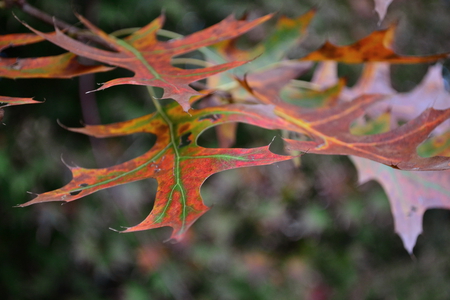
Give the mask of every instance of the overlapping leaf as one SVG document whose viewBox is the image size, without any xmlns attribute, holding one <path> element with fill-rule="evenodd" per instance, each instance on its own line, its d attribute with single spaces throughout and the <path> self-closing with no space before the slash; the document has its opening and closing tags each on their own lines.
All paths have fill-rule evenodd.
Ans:
<svg viewBox="0 0 450 300">
<path fill-rule="evenodd" d="M 108 71 L 113 68 L 100 65 L 84 65 L 79 63 L 76 55 L 72 53 L 66 53 L 61 55 L 35 58 L 14 58 L 0 57 L 0 77 L 10 78 L 14 79 L 21 78 L 70 78 L 85 74 Z M 9 35 L 0 36 L 0 51 L 11 46 L 18 46 L 30 44 L 42 41 L 44 38 L 34 34 L 11 34 Z M 46 35 L 52 36 L 55 33 L 50 33 Z"/>
<path fill-rule="evenodd" d="M 343 79 L 337 85 L 320 92 L 298 92 L 290 86 L 280 97 L 281 89 L 311 66 L 303 61 L 328 61 L 348 63 L 415 63 L 432 62 L 448 56 L 443 54 L 420 57 L 402 56 L 392 51 L 394 27 L 374 33 L 352 45 L 336 46 L 327 42 L 322 48 L 297 61 L 277 64 L 284 58 L 287 49 L 301 39 L 313 14 L 312 12 L 295 20 L 281 18 L 274 33 L 254 50 L 243 51 L 236 48 L 232 39 L 268 19 L 270 15 L 253 21 L 238 21 L 230 17 L 218 24 L 184 38 L 163 42 L 157 40 L 156 35 L 165 20 L 162 16 L 124 39 L 109 36 L 80 16 L 82 23 L 114 50 L 108 51 L 87 45 L 73 39 L 56 28 L 55 33 L 43 33 L 30 28 L 41 37 L 26 35 L 0 39 L 0 47 L 24 44 L 44 38 L 72 52 L 56 57 L 29 59 L 1 59 L 0 64 L 0 76 L 13 78 L 28 77 L 69 77 L 96 71 L 83 68 L 79 72 L 75 54 L 135 72 L 133 77 L 114 79 L 104 84 L 98 90 L 121 84 L 149 85 L 164 88 L 164 98 L 174 98 L 181 106 L 174 103 L 164 107 L 158 105 L 155 113 L 117 124 L 89 126 L 69 130 L 98 137 L 110 137 L 143 132 L 156 135 L 156 144 L 146 153 L 132 160 L 109 168 L 93 169 L 70 167 L 74 177 L 65 187 L 39 195 L 21 206 L 50 201 L 73 201 L 101 189 L 147 178 L 157 178 L 158 188 L 154 208 L 147 218 L 138 225 L 128 228 L 125 232 L 168 226 L 173 228 L 172 238 L 179 239 L 192 223 L 208 210 L 200 197 L 200 187 L 211 174 L 233 168 L 268 164 L 293 158 L 274 154 L 266 147 L 247 149 L 210 149 L 197 146 L 197 138 L 204 130 L 212 126 L 244 122 L 266 128 L 290 130 L 306 136 L 309 140 L 286 139 L 287 149 L 322 154 L 354 155 L 381 163 L 363 166 L 360 158 L 356 158 L 362 181 L 372 177 L 380 180 L 390 196 L 397 229 L 410 252 L 421 228 L 421 220 L 424 210 L 433 207 L 448 207 L 447 176 L 434 178 L 438 173 L 398 173 L 393 169 L 412 170 L 450 170 L 450 158 L 445 156 L 449 146 L 437 147 L 430 157 L 422 157 L 417 154 L 417 148 L 434 129 L 450 117 L 450 108 L 442 110 L 428 108 L 404 125 L 387 131 L 370 134 L 349 128 L 355 120 L 366 113 L 369 107 L 385 98 L 383 95 L 360 95 L 368 91 L 362 87 L 379 82 L 374 79 L 368 82 L 361 81 L 353 90 L 345 89 Z M 209 88 L 215 88 L 231 81 L 231 75 L 222 72 L 241 66 L 234 74 L 242 75 L 238 81 L 252 99 L 263 103 L 258 105 L 240 104 L 222 105 L 192 110 L 190 114 L 184 113 L 197 98 L 191 97 L 201 94 L 189 87 L 190 83 L 207 77 Z M 176 56 L 223 41 L 208 50 L 208 61 L 222 64 L 204 68 L 185 70 L 173 66 L 170 61 Z M 436 185 L 422 185 L 422 194 L 417 190 L 414 200 L 401 200 L 395 181 L 411 189 L 427 182 Z M 348 95 L 355 93 L 352 101 L 338 103 L 337 94 L 343 90 Z M 298 106 L 295 97 L 310 97 L 309 108 Z M 239 99 L 241 88 L 237 94 L 228 87 L 226 91 L 235 99 Z M 253 72 L 274 63 L 279 65 L 265 71 Z M 438 143 L 433 138 L 425 145 Z M 389 89 L 375 91 L 392 93 Z M 243 65 L 247 60 L 253 60 L 251 64 Z"/>
<path fill-rule="evenodd" d="M 0 77 L 10 78 L 14 79 L 21 78 L 70 78 L 86 74 L 108 71 L 113 68 L 109 67 L 96 65 L 91 66 L 80 64 L 77 56 L 71 53 L 60 54 L 62 55 L 34 58 L 0 58 Z"/>
<path fill-rule="evenodd" d="M 238 36 L 270 18 L 271 14 L 252 21 L 238 21 L 231 16 L 219 23 L 208 28 L 180 39 L 163 42 L 157 40 L 157 32 L 163 25 L 164 19 L 162 15 L 149 24 L 122 40 L 109 35 L 97 28 L 83 17 L 79 16 L 80 21 L 102 40 L 110 45 L 116 52 L 99 49 L 82 43 L 71 38 L 56 28 L 56 34 L 46 34 L 38 31 L 28 26 L 32 31 L 59 46 L 78 55 L 108 64 L 128 69 L 135 73 L 134 77 L 113 79 L 103 84 L 98 90 L 122 84 L 128 84 L 154 86 L 164 88 L 163 98 L 174 98 L 186 111 L 190 108 L 189 97 L 200 94 L 187 85 L 188 84 L 229 69 L 242 65 L 245 61 L 232 62 L 205 68 L 190 70 L 185 70 L 172 66 L 171 59 L 176 56 L 228 39 Z"/>
<path fill-rule="evenodd" d="M 207 61 L 218 63 L 222 63 L 240 60 L 252 60 L 251 63 L 234 69 L 230 72 L 225 72 L 208 78 L 208 87 L 213 88 L 227 84 L 233 81 L 234 76 L 241 76 L 248 73 L 254 73 L 273 64 L 279 63 L 286 58 L 288 51 L 295 45 L 304 39 L 308 26 L 316 11 L 312 10 L 307 13 L 297 18 L 293 19 L 281 16 L 270 34 L 260 43 L 251 49 L 243 50 L 236 47 L 236 39 L 228 40 L 209 47 L 209 51 L 205 52 Z"/>
<path fill-rule="evenodd" d="M 430 108 L 426 110 L 416 118 L 400 127 L 384 133 L 363 136 L 350 134 L 349 130 L 350 126 L 356 119 L 364 114 L 367 107 L 383 99 L 383 95 L 363 95 L 350 102 L 340 103 L 333 106 L 313 109 L 301 108 L 281 101 L 277 95 L 280 88 L 279 80 L 283 77 L 285 81 L 295 75 L 295 71 L 290 74 L 285 69 L 277 68 L 266 72 L 248 76 L 245 83 L 252 94 L 264 103 L 276 105 L 275 113 L 287 122 L 285 129 L 292 130 L 307 135 L 311 140 L 307 141 L 286 140 L 288 150 L 298 150 L 310 153 L 327 154 L 354 155 L 373 160 L 403 170 L 443 170 L 450 169 L 450 158 L 438 156 L 428 158 L 420 157 L 416 150 L 417 146 L 425 140 L 433 129 L 450 117 L 450 109 L 442 110 L 437 110 Z"/>
<path fill-rule="evenodd" d="M 55 56 L 32 58 L 7 58 L 0 56 L 0 77 L 10 78 L 14 79 L 21 78 L 70 78 L 86 74 L 107 71 L 113 69 L 109 67 L 98 65 L 87 66 L 79 63 L 76 55 L 72 53 L 66 53 L 61 55 Z M 0 51 L 8 47 L 26 45 L 42 41 L 44 38 L 34 34 L 12 34 L 0 36 Z M 30 98 L 20 98 L 0 96 L 0 103 L 7 103 L 1 107 L 26 104 L 41 103 Z M 1 116 L 0 120 L 3 118 L 4 112 L 0 107 Z"/>
<path fill-rule="evenodd" d="M 445 109 L 450 107 L 450 94 L 445 88 L 444 81 L 441 74 L 443 66 L 439 63 L 430 67 L 422 82 L 415 87 L 412 91 L 405 93 L 398 93 L 391 85 L 389 63 L 377 62 L 365 64 L 361 75 L 357 83 L 351 88 L 345 87 L 341 93 L 340 98 L 346 101 L 350 101 L 359 95 L 367 93 L 382 93 L 390 96 L 386 100 L 371 107 L 366 111 L 370 116 L 376 116 L 388 110 L 391 112 L 392 120 L 391 125 L 395 127 L 397 123 L 407 121 L 419 116 L 421 112 L 430 107 L 437 109 Z M 333 85 L 339 81 L 337 73 L 337 63 L 332 61 L 328 61 L 320 63 L 313 79 L 314 83 L 324 87 Z M 441 133 L 448 129 L 450 122 L 446 121 L 442 125 L 435 129 L 434 133 Z"/>
<path fill-rule="evenodd" d="M 411 253 L 416 242 L 418 235 L 422 233 L 422 223 L 423 215 L 427 209 L 436 208 L 441 208 L 450 209 L 450 171 L 412 172 L 397 170 L 375 162 L 357 157 L 351 157 L 357 168 L 359 176 L 359 182 L 363 183 L 371 179 L 378 180 L 388 195 L 395 224 L 395 230 L 400 236 L 407 251 Z"/>
<path fill-rule="evenodd" d="M 300 60 L 315 61 L 325 61 L 330 60 L 338 62 L 347 63 L 383 62 L 402 64 L 433 62 L 446 57 L 450 54 L 446 53 L 427 56 L 405 56 L 397 54 L 392 50 L 394 42 L 395 26 L 392 26 L 385 30 L 375 32 L 351 45 L 343 46 L 336 46 L 327 41 L 322 47 L 302 58 Z"/>
<path fill-rule="evenodd" d="M 317 107 L 331 106 L 335 104 L 340 98 L 343 91 L 346 83 L 346 79 L 341 79 L 337 82 L 338 83 L 326 88 L 316 89 L 310 89 L 300 88 L 292 84 L 287 86 L 282 89 L 281 93 L 281 97 L 285 102 L 308 108 Z"/>
<path fill-rule="evenodd" d="M 353 97 L 358 94 L 367 93 L 371 93 L 375 91 L 391 95 L 388 100 L 370 110 L 371 113 L 378 114 L 383 111 L 390 110 L 392 115 L 394 124 L 415 118 L 423 111 L 429 107 L 440 109 L 445 109 L 450 107 L 450 95 L 445 89 L 442 77 L 442 65 L 438 63 L 430 68 L 420 84 L 416 86 L 413 90 L 407 93 L 399 93 L 391 87 L 389 65 L 386 63 L 372 63 L 365 66 L 361 77 L 357 84 L 353 87 L 344 91 L 343 96 L 349 98 Z M 440 133 L 449 128 L 449 122 L 438 128 Z"/>
<path fill-rule="evenodd" d="M 388 196 L 394 220 L 395 230 L 400 236 L 407 251 L 411 254 L 418 236 L 422 231 L 422 221 L 423 215 L 428 208 L 450 208 L 450 202 L 448 186 L 450 182 L 450 172 L 446 171 L 410 172 L 398 170 L 362 158 L 351 156 L 351 158 L 357 168 L 359 177 L 359 182 L 362 183 L 372 179 L 376 180 L 381 184 Z M 390 113 L 384 113 L 382 116 L 370 121 L 364 126 L 356 126 L 352 128 L 358 131 L 362 134 L 373 134 L 387 132 L 390 126 Z M 427 144 L 432 144 L 432 139 L 419 146 L 419 148 Z M 434 155 L 443 154 L 435 151 Z"/>
<path fill-rule="evenodd" d="M 363 95 L 351 101 L 315 109 L 307 109 L 280 102 L 276 92 L 281 86 L 279 82 L 272 82 L 274 78 L 285 77 L 284 82 L 295 76 L 295 71 L 274 69 L 265 74 L 249 75 L 243 83 L 262 102 L 276 104 L 275 113 L 290 123 L 283 128 L 307 135 L 312 141 L 285 140 L 289 150 L 300 150 L 310 153 L 335 154 L 355 154 L 352 158 L 356 165 L 362 182 L 372 179 L 379 181 L 388 194 L 394 216 L 396 231 L 402 239 L 406 249 L 411 253 L 418 235 L 422 232 L 422 218 L 425 211 L 430 208 L 450 208 L 448 185 L 450 181 L 449 171 L 441 172 L 408 172 L 395 169 L 423 170 L 430 169 L 450 169 L 450 158 L 441 156 L 425 158 L 418 155 L 416 149 L 428 136 L 435 127 L 450 117 L 450 110 L 437 110 L 430 108 L 424 111 L 419 117 L 396 129 L 389 131 L 389 114 L 382 115 L 381 121 L 371 122 L 375 129 L 369 132 L 349 130 L 351 123 L 365 112 L 370 105 L 382 98 L 376 95 Z M 437 155 L 445 155 L 448 148 L 444 135 L 439 140 L 442 150 L 430 154 Z M 432 139 L 420 147 L 432 143 L 436 144 L 436 139 Z"/>
<path fill-rule="evenodd" d="M 293 19 L 282 16 L 278 19 L 276 24 L 270 34 L 261 42 L 251 49 L 243 50 L 239 49 L 236 45 L 238 39 L 233 39 L 224 41 L 209 47 L 205 53 L 207 61 L 214 63 L 224 63 L 239 60 L 251 60 L 251 63 L 240 66 L 229 71 L 218 74 L 207 78 L 207 87 L 212 90 L 219 89 L 227 93 L 225 99 L 216 94 L 211 96 L 212 105 L 217 105 L 230 100 L 233 102 L 244 102 L 248 100 L 248 94 L 243 88 L 236 84 L 234 77 L 257 72 L 272 65 L 281 63 L 286 57 L 288 52 L 294 45 L 299 43 L 305 36 L 307 28 L 316 11 L 312 10 L 307 13 L 297 18 Z M 228 147 L 234 144 L 235 140 L 237 124 L 233 123 L 216 126 L 216 133 L 220 147 Z"/>
<path fill-rule="evenodd" d="M 75 200 L 99 190 L 121 184 L 147 178 L 157 178 L 158 188 L 154 208 L 148 217 L 141 223 L 124 231 L 126 232 L 143 230 L 165 226 L 173 227 L 172 238 L 179 239 L 194 221 L 207 211 L 208 207 L 204 205 L 200 195 L 200 187 L 209 176 L 220 171 L 241 167 L 263 165 L 290 159 L 292 157 L 274 154 L 269 150 L 269 146 L 251 149 L 214 149 L 199 147 L 196 141 L 200 133 L 209 127 L 228 122 L 245 122 L 261 126 L 265 124 L 278 123 L 278 119 L 266 105 L 232 105 L 195 110 L 188 116 L 178 104 L 174 103 L 160 109 L 155 113 L 132 120 L 109 125 L 89 126 L 70 130 L 98 137 L 109 137 L 144 132 L 157 135 L 156 144 L 145 154 L 122 164 L 102 169 L 86 169 L 78 167 L 70 167 L 73 175 L 72 181 L 62 188 L 39 195 L 35 199 L 19 206 L 52 201 L 62 201 L 67 202 Z"/>
</svg>

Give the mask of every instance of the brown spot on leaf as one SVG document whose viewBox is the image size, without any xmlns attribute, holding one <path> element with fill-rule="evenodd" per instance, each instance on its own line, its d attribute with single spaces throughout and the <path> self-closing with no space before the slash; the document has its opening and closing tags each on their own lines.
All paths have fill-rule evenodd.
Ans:
<svg viewBox="0 0 450 300">
<path fill-rule="evenodd" d="M 181 148 L 187 146 L 192 142 L 190 138 L 191 132 L 186 132 L 188 133 L 183 134 L 180 138 L 179 148 Z"/>
<path fill-rule="evenodd" d="M 178 133 L 181 135 L 182 134 L 190 128 L 190 124 L 186 123 L 187 124 L 182 124 L 184 125 L 180 126 Z"/>
</svg>

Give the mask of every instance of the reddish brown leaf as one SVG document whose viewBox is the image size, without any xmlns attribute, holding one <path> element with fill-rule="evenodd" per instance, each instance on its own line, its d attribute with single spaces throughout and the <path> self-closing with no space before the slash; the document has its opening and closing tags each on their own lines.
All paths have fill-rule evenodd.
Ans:
<svg viewBox="0 0 450 300">
<path fill-rule="evenodd" d="M 277 123 L 278 119 L 266 105 L 231 105 L 194 110 L 191 115 L 184 113 L 179 105 L 175 103 L 159 109 L 156 113 L 132 120 L 109 125 L 89 126 L 70 130 L 98 137 L 109 137 L 144 132 L 157 135 L 157 141 L 151 150 L 139 157 L 116 166 L 100 169 L 86 169 L 78 167 L 70 167 L 73 175 L 72 181 L 62 188 L 42 194 L 36 198 L 20 206 L 52 201 L 72 201 L 90 194 L 98 190 L 146 178 L 156 178 L 158 187 L 155 204 L 152 213 L 141 223 L 124 231 L 128 232 L 168 226 L 173 228 L 172 238 L 179 239 L 195 220 L 208 210 L 200 197 L 200 187 L 209 176 L 220 171 L 241 167 L 263 165 L 290 159 L 290 156 L 282 156 L 270 152 L 268 146 L 251 149 L 214 149 L 199 147 L 196 141 L 201 132 L 210 127 L 228 122 L 244 122 L 262 126 L 271 122 Z"/>
<path fill-rule="evenodd" d="M 122 40 L 108 35 L 79 15 L 80 21 L 94 33 L 107 43 L 118 52 L 108 51 L 92 47 L 75 40 L 69 37 L 56 28 L 56 34 L 46 34 L 27 26 L 32 31 L 59 46 L 78 55 L 98 61 L 131 70 L 136 74 L 132 77 L 114 79 L 105 83 L 97 91 L 113 86 L 123 84 L 146 85 L 164 88 L 163 98 L 174 98 L 186 111 L 190 108 L 189 97 L 200 94 L 188 86 L 188 84 L 229 69 L 244 64 L 245 62 L 232 62 L 206 68 L 191 70 L 186 70 L 174 67 L 171 63 L 172 57 L 193 51 L 202 47 L 208 46 L 218 42 L 238 36 L 272 17 L 269 15 L 252 21 L 239 21 L 230 16 L 220 23 L 181 39 L 172 40 L 165 42 L 158 41 L 156 37 L 157 30 L 161 28 L 165 17 L 160 17 L 131 35 Z"/>
<path fill-rule="evenodd" d="M 449 94 L 445 89 L 442 77 L 442 64 L 437 64 L 429 68 L 428 72 L 420 84 L 415 87 L 411 92 L 405 93 L 399 93 L 391 87 L 389 65 L 386 63 L 373 63 L 365 66 L 361 77 L 357 84 L 352 88 L 348 89 L 344 92 L 345 97 L 350 98 L 358 94 L 378 92 L 391 95 L 388 99 L 381 104 L 370 109 L 371 114 L 378 114 L 383 111 L 390 110 L 395 123 L 409 120 L 418 116 L 421 112 L 430 107 L 437 109 L 445 109 L 450 107 Z M 450 127 L 448 120 L 444 126 L 440 126 L 438 132 L 441 133 Z"/>
<path fill-rule="evenodd" d="M 0 57 L 0 77 L 13 78 L 11 79 L 22 78 L 70 78 L 90 73 L 103 72 L 111 70 L 112 68 L 104 66 L 95 65 L 89 66 L 81 64 L 77 61 L 77 56 L 71 53 L 66 53 L 61 55 L 35 58 L 8 58 Z M 19 46 L 44 41 L 43 37 L 33 34 L 12 34 L 0 36 L 0 51 L 4 48 L 11 46 Z M 54 36 L 56 33 L 48 33 L 47 36 Z"/>
<path fill-rule="evenodd" d="M 8 47 L 13 46 L 18 46 L 30 44 L 42 41 L 45 39 L 35 34 L 10 34 L 8 35 L 0 35 L 0 51 Z"/>
<path fill-rule="evenodd" d="M 450 54 L 447 53 L 428 56 L 404 56 L 396 54 L 392 49 L 395 27 L 391 26 L 389 29 L 375 32 L 351 45 L 345 46 L 336 46 L 327 41 L 321 48 L 309 54 L 300 60 L 315 61 L 323 61 L 332 60 L 337 62 L 348 63 L 381 62 L 386 62 L 400 64 L 420 63 L 433 62 L 446 57 Z"/>
<path fill-rule="evenodd" d="M 0 96 L 0 104 L 1 106 L 2 108 L 10 106 L 27 104 L 31 104 L 42 103 L 31 98 L 24 98 L 12 97 Z M 6 103 L 5 105 L 1 105 L 1 104 Z"/>
<path fill-rule="evenodd" d="M 450 103 L 448 100 L 449 92 L 445 90 L 444 81 L 442 77 L 442 65 L 438 64 L 431 66 L 420 84 L 415 87 L 411 92 L 405 93 L 399 93 L 391 87 L 389 63 L 379 63 L 367 63 L 364 68 L 359 80 L 352 88 L 345 88 L 341 94 L 341 99 L 348 101 L 362 94 L 373 93 L 382 93 L 390 96 L 386 100 L 371 107 L 366 111 L 370 116 L 376 116 L 388 110 L 391 112 L 392 119 L 391 126 L 396 127 L 398 122 L 404 122 L 412 119 L 418 116 L 426 109 L 430 107 L 437 109 L 446 109 L 450 107 Z M 337 72 L 337 63 L 330 61 L 321 64 L 315 74 L 314 83 L 324 86 L 328 86 L 338 81 Z M 433 131 L 436 133 L 441 133 L 448 129 L 450 122 L 447 120 Z"/>
<path fill-rule="evenodd" d="M 109 71 L 114 68 L 98 65 L 89 66 L 80 64 L 77 60 L 77 56 L 71 53 L 66 53 L 56 56 L 34 58 L 0 58 L 0 77 L 13 78 L 11 79 L 24 78 L 70 78 L 86 74 Z"/>
<path fill-rule="evenodd" d="M 450 171 L 430 172 L 409 172 L 398 170 L 364 159 L 357 157 L 351 157 L 358 170 L 359 178 L 359 182 L 363 183 L 372 179 L 377 180 L 381 184 L 388 196 L 390 203 L 395 225 L 395 230 L 400 236 L 407 251 L 411 253 L 416 242 L 418 235 L 422 233 L 422 221 L 423 215 L 427 209 L 436 208 L 441 208 L 450 209 Z"/>
<path fill-rule="evenodd" d="M 383 95 L 363 95 L 350 102 L 337 104 L 333 106 L 313 109 L 302 108 L 280 101 L 278 94 L 282 83 L 295 76 L 295 71 L 290 71 L 285 68 L 278 68 L 264 73 L 249 75 L 245 83 L 249 91 L 263 103 L 276 105 L 274 113 L 286 121 L 285 129 L 295 131 L 306 135 L 312 140 L 306 141 L 286 140 L 288 150 L 298 150 L 310 153 L 348 155 L 354 155 L 369 159 L 404 170 L 441 170 L 450 169 L 450 158 L 438 156 L 427 158 L 420 157 L 416 151 L 417 146 L 425 140 L 433 129 L 450 117 L 450 109 L 443 110 L 427 109 L 421 115 L 400 127 L 384 133 L 361 136 L 354 135 L 349 132 L 350 125 L 359 117 L 363 115 L 369 106 L 383 99 Z"/>
<path fill-rule="evenodd" d="M 256 72 L 261 68 L 265 68 L 270 65 L 279 63 L 284 60 L 290 48 L 297 44 L 305 37 L 307 28 L 315 14 L 315 10 L 312 10 L 307 13 L 297 18 L 293 19 L 285 17 L 280 17 L 273 29 L 269 34 L 262 42 L 248 50 L 242 50 L 236 47 L 237 39 L 227 40 L 209 47 L 209 51 L 205 53 L 208 61 L 216 63 L 222 63 L 240 60 L 252 60 L 251 64 L 247 64 L 226 72 L 221 73 L 207 78 L 208 88 L 225 90 L 230 95 L 225 101 L 231 98 L 233 102 L 246 102 L 249 95 L 238 85 L 234 84 L 234 77 Z M 228 125 L 220 125 L 215 127 L 220 147 L 227 147 L 233 144 L 235 140 L 235 131 L 236 127 L 233 123 Z"/>
</svg>

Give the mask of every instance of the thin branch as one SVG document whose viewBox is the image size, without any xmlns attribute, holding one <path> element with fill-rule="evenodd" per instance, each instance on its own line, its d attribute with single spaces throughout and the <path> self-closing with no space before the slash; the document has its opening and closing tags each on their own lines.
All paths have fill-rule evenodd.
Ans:
<svg viewBox="0 0 450 300">
<path fill-rule="evenodd" d="M 46 13 L 31 5 L 25 0 L 5 0 L 6 8 L 10 8 L 15 6 L 21 9 L 25 13 L 33 17 L 51 25 L 55 26 L 59 28 L 68 34 L 77 38 L 81 40 L 87 40 L 93 42 L 110 50 L 113 50 L 110 45 L 96 35 L 86 30 L 80 29 L 54 17 L 53 17 Z"/>
</svg>

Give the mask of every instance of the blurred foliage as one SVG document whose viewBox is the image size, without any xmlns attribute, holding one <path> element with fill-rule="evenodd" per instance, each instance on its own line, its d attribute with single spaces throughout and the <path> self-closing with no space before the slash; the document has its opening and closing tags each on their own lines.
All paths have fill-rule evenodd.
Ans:
<svg viewBox="0 0 450 300">
<path fill-rule="evenodd" d="M 217 174 L 208 179 L 202 190 L 203 197 L 213 209 L 197 221 L 181 244 L 163 243 L 169 235 L 168 228 L 129 234 L 118 234 L 106 228 L 134 225 L 144 218 L 151 209 L 156 187 L 155 181 L 142 181 L 100 192 L 73 203 L 36 205 L 25 209 L 12 208 L 32 198 L 25 191 L 38 193 L 60 187 L 69 181 L 70 173 L 60 160 L 85 167 L 111 165 L 135 157 L 150 148 L 154 141 L 146 135 L 99 140 L 68 132 L 57 125 L 56 119 L 68 126 L 78 126 L 81 119 L 86 121 L 86 101 L 97 101 L 101 123 L 107 123 L 134 118 L 144 114 L 152 108 L 144 87 L 124 86 L 92 94 L 94 98 L 86 100 L 83 93 L 90 88 L 77 78 L 70 80 L 0 80 L 1 94 L 47 100 L 43 104 L 8 108 L 0 130 L 0 289 L 3 299 L 254 299 L 446 299 L 450 296 L 450 212 L 432 209 L 425 214 L 423 235 L 419 238 L 414 257 L 408 255 L 394 231 L 387 198 L 379 185 L 373 181 L 358 187 L 356 171 L 346 157 L 304 155 L 299 169 L 288 162 L 271 166 L 234 170 Z M 316 48 L 327 38 L 337 44 L 349 44 L 378 28 L 372 0 L 322 1 L 238 1 L 124 0 L 98 1 L 43 1 L 28 1 L 50 14 L 75 24 L 74 10 L 86 15 L 107 32 L 123 28 L 145 25 L 163 11 L 167 16 L 166 29 L 188 34 L 218 22 L 230 13 L 257 15 L 275 11 L 294 18 L 315 6 L 319 10 L 310 28 L 310 34 L 303 46 L 295 50 L 292 55 L 300 55 Z M 443 0 L 404 1 L 394 1 L 382 26 L 398 21 L 397 47 L 400 53 L 413 54 L 439 53 L 450 50 L 450 3 Z M 11 12 L 40 30 L 52 31 L 51 26 L 42 23 L 16 9 L 0 11 L 0 34 L 27 31 L 13 16 Z M 276 133 L 240 124 L 236 148 L 268 144 Z M 394 65 L 394 87 L 402 91 L 412 89 L 426 72 L 426 66 L 410 69 Z M 37 45 L 8 49 L 4 55 L 33 56 L 61 53 L 60 49 L 45 42 Z M 341 65 L 339 71 L 355 83 L 361 67 Z M 203 145 L 216 145 L 214 131 L 208 131 L 202 141 Z M 248 34 L 249 39 L 257 40 L 265 34 L 263 28 Z M 111 75 L 97 74 L 94 82 L 105 82 Z"/>
</svg>

